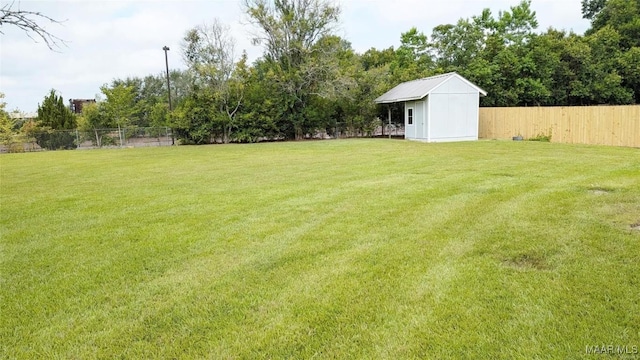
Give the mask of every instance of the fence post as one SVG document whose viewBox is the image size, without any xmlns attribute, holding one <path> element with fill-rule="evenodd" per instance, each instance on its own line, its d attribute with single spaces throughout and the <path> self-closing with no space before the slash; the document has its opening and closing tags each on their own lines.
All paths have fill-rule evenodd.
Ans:
<svg viewBox="0 0 640 360">
<path fill-rule="evenodd" d="M 80 148 L 80 144 L 78 130 L 76 127 L 75 132 L 76 136 L 76 140 L 77 148 Z"/>
</svg>

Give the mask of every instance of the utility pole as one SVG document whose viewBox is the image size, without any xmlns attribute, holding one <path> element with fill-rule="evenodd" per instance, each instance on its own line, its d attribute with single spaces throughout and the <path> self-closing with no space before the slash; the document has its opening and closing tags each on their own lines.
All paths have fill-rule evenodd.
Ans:
<svg viewBox="0 0 640 360">
<path fill-rule="evenodd" d="M 168 57 L 167 53 L 170 49 L 168 46 L 164 46 L 163 49 L 165 53 L 166 74 L 167 82 L 168 98 L 169 112 L 171 117 L 172 107 L 171 96 L 170 81 L 169 74 L 168 61 Z M 175 145 L 173 128 L 172 130 L 172 145 Z"/>
</svg>

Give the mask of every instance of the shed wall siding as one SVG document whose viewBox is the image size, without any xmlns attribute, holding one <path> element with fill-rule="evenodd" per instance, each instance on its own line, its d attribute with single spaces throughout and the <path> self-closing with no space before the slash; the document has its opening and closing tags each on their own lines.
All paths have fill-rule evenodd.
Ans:
<svg viewBox="0 0 640 360">
<path fill-rule="evenodd" d="M 468 102 L 469 110 L 469 121 L 471 122 L 469 125 L 470 132 L 473 136 L 473 140 L 478 140 L 479 134 L 479 108 L 480 94 L 476 92 L 471 99 L 471 95 Z"/>
<path fill-rule="evenodd" d="M 429 141 L 448 141 L 477 140 L 478 136 L 478 110 L 479 97 L 477 91 L 473 94 L 456 93 L 446 94 L 432 94 L 430 106 L 431 111 L 430 132 Z"/>
<path fill-rule="evenodd" d="M 415 136 L 416 139 L 425 139 L 425 126 L 426 128 L 424 105 L 425 101 L 423 100 L 414 102 L 414 114 Z"/>
<path fill-rule="evenodd" d="M 456 77 L 452 77 L 432 91 L 432 94 L 478 94 L 478 90 L 464 81 Z"/>
<path fill-rule="evenodd" d="M 430 138 L 430 131 L 431 133 L 430 126 L 430 96 L 427 96 L 423 104 L 424 112 L 424 124 L 425 122 L 424 131 L 424 137 L 428 142 Z"/>
<path fill-rule="evenodd" d="M 430 140 L 433 141 L 447 136 L 448 127 L 447 123 L 450 121 L 448 111 L 449 113 L 449 96 L 446 94 L 431 94 L 431 111 L 430 134 Z"/>
</svg>

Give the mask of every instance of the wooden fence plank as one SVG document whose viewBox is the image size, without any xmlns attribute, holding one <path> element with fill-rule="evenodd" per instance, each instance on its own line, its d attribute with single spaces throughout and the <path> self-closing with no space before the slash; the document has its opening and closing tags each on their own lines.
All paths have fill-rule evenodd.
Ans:
<svg viewBox="0 0 640 360">
<path fill-rule="evenodd" d="M 522 107 L 500 108 L 480 108 L 479 119 L 479 137 L 487 139 L 510 139 L 514 136 L 521 135 L 526 139 L 542 135 L 551 135 L 551 142 L 594 144 L 617 146 L 640 147 L 640 105 L 626 105 L 622 106 L 561 107 Z"/>
</svg>

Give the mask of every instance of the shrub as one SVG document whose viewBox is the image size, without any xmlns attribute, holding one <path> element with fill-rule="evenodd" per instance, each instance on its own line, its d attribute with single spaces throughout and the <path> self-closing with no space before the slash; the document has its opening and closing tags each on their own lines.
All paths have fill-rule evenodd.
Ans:
<svg viewBox="0 0 640 360">
<path fill-rule="evenodd" d="M 528 141 L 534 141 L 547 142 L 551 142 L 552 137 L 552 133 L 551 129 L 550 129 L 548 134 L 540 133 L 534 137 L 528 139 Z"/>
</svg>

